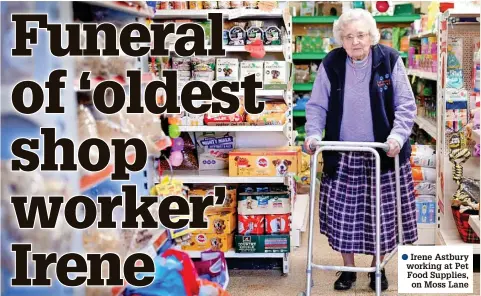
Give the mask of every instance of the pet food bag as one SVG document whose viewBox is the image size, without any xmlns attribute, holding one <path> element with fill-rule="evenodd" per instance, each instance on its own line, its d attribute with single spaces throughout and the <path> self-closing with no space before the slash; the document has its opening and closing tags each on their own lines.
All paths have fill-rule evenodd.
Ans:
<svg viewBox="0 0 481 296">
<path fill-rule="evenodd" d="M 197 147 L 199 166 L 199 170 L 222 170 L 228 168 L 229 160 L 228 161 L 229 152 L 233 150 L 235 146 L 235 143 L 233 134 L 227 133 L 202 133 L 196 137 Z"/>
<path fill-rule="evenodd" d="M 414 191 L 416 196 L 423 195 L 436 195 L 436 185 L 435 183 L 427 182 L 414 182 Z"/>
<path fill-rule="evenodd" d="M 265 216 L 263 215 L 238 215 L 238 233 L 242 235 L 263 235 L 264 233 L 264 226 Z"/>
<path fill-rule="evenodd" d="M 265 218 L 265 228 L 266 234 L 289 234 L 290 230 L 290 214 L 281 214 L 277 215 L 266 215 Z"/>
<path fill-rule="evenodd" d="M 435 168 L 436 166 L 436 153 L 435 148 L 434 146 L 422 145 L 413 145 L 411 157 L 410 162 L 411 160 L 411 165 L 414 167 L 424 167 Z"/>
<path fill-rule="evenodd" d="M 416 182 L 426 182 L 435 183 L 436 181 L 436 169 L 434 168 L 417 167 L 413 167 L 412 170 L 413 181 Z"/>
</svg>

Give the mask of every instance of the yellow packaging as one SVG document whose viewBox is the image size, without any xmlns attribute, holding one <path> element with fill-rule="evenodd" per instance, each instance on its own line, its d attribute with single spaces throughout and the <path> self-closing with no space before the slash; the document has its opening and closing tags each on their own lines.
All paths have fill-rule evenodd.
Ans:
<svg viewBox="0 0 481 296">
<path fill-rule="evenodd" d="M 236 224 L 237 219 L 236 214 L 234 210 L 230 211 L 217 213 L 209 213 L 204 216 L 204 220 L 208 222 L 208 230 L 201 230 L 205 233 L 213 233 L 218 234 L 231 233 L 235 231 L 237 225 Z"/>
<path fill-rule="evenodd" d="M 233 248 L 233 242 L 234 234 L 220 234 L 220 235 L 212 233 L 211 234 L 203 232 L 194 232 L 191 237 L 189 241 L 187 241 L 185 245 L 182 245 L 182 250 L 189 251 L 207 251 L 207 250 L 227 252 Z"/>
<path fill-rule="evenodd" d="M 257 176 L 261 177 L 278 176 L 284 176 L 288 174 L 296 174 L 301 170 L 302 164 L 301 147 L 281 147 L 283 148 L 257 149 L 244 149 L 234 150 L 229 153 L 229 176 L 233 177 L 238 176 Z"/>
<path fill-rule="evenodd" d="M 220 212 L 229 211 L 237 207 L 237 191 L 235 187 L 228 185 L 217 185 L 220 186 L 226 186 L 226 197 L 222 206 L 214 206 L 206 208 L 206 213 Z M 198 185 L 189 191 L 189 196 L 214 196 L 214 187 L 211 185 L 206 186 Z"/>
</svg>

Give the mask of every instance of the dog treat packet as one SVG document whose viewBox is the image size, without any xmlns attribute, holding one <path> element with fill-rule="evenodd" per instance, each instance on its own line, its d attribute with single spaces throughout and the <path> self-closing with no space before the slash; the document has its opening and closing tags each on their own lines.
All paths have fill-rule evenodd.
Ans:
<svg viewBox="0 0 481 296">
<path fill-rule="evenodd" d="M 265 61 L 264 64 L 264 85 L 281 84 L 286 84 L 287 82 L 287 63 L 282 61 Z"/>
<path fill-rule="evenodd" d="M 256 82 L 263 82 L 264 80 L 264 62 L 262 61 L 242 61 L 240 65 L 240 81 L 244 81 L 246 76 L 248 76 L 254 74 Z"/>
<path fill-rule="evenodd" d="M 199 170 L 218 170 L 227 169 L 229 160 L 228 161 L 229 152 L 233 150 L 235 146 L 235 139 L 232 133 L 202 133 L 196 137 L 198 155 L 199 163 Z"/>
<path fill-rule="evenodd" d="M 218 58 L 216 62 L 216 80 L 238 81 L 239 79 L 239 63 L 238 59 L 234 58 Z"/>
</svg>

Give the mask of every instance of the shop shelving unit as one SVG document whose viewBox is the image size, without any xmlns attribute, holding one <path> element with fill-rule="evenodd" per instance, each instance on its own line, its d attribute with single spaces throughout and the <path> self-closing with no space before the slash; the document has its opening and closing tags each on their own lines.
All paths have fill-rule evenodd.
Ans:
<svg viewBox="0 0 481 296">
<path fill-rule="evenodd" d="M 288 83 L 287 89 L 268 89 L 256 90 L 256 95 L 260 100 L 283 99 L 289 108 L 286 124 L 282 125 L 253 126 L 247 125 L 215 125 L 179 126 L 182 132 L 236 132 L 236 148 L 259 148 L 285 146 L 291 146 L 295 144 L 295 135 L 293 131 L 292 90 Z M 289 7 L 275 9 L 271 11 L 263 11 L 259 9 L 224 9 L 202 10 L 159 10 L 155 13 L 154 21 L 182 19 L 206 19 L 208 13 L 223 13 L 224 19 L 228 20 L 243 19 L 270 20 L 274 19 L 282 21 L 286 31 L 282 45 L 276 46 L 265 46 L 266 55 L 262 60 L 284 60 L 288 63 L 292 63 L 291 48 L 292 20 Z M 284 184 L 289 186 L 291 193 L 291 209 L 294 209 L 296 197 L 295 190 L 295 184 L 292 177 L 230 177 L 227 170 L 197 171 L 190 171 L 174 170 L 174 178 L 180 180 L 185 184 L 234 184 L 249 183 Z M 289 253 L 237 253 L 233 250 L 224 253 L 227 259 L 243 258 L 253 260 L 263 258 L 277 259 L 282 260 L 283 274 L 289 273 Z M 249 56 L 244 46 L 224 46 L 228 56 L 244 59 Z M 185 251 L 193 258 L 200 258 L 201 251 Z M 242 141 L 238 138 L 249 139 L 249 143 L 239 146 Z M 257 147 L 250 146 L 255 140 Z M 288 73 L 292 72 L 288 68 Z"/>
<path fill-rule="evenodd" d="M 456 183 L 452 180 L 452 165 L 448 158 L 447 141 L 445 123 L 446 106 L 445 85 L 447 77 L 446 68 L 448 37 L 459 37 L 463 38 L 463 78 L 464 83 L 463 88 L 470 92 L 473 88 L 471 78 L 472 74 L 473 54 L 472 50 L 473 46 L 473 39 L 480 37 L 479 24 L 479 20 L 480 14 L 479 9 L 463 10 L 450 9 L 438 17 L 438 72 L 439 82 L 437 85 L 437 108 L 438 112 L 437 127 L 436 163 L 437 167 L 437 212 L 438 215 L 436 243 L 449 246 L 466 245 L 461 239 L 454 221 L 451 208 L 451 203 L 452 197 L 457 187 Z M 479 180 L 480 164 L 480 160 L 476 157 L 472 157 L 463 165 L 464 169 L 463 172 L 465 177 L 471 177 Z M 452 18 L 478 18 L 478 22 L 464 23 L 460 23 L 452 22 Z M 479 219 L 475 221 L 476 217 L 472 215 L 471 220 L 472 225 L 479 231 Z M 474 254 L 480 254 L 480 244 L 472 244 L 474 252 Z"/>
</svg>

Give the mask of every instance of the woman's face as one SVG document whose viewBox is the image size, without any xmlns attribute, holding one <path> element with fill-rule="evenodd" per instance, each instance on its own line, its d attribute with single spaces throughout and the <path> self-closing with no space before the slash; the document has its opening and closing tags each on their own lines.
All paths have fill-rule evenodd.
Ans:
<svg viewBox="0 0 481 296">
<path fill-rule="evenodd" d="M 371 44 L 371 37 L 367 28 L 367 26 L 360 21 L 355 21 L 345 25 L 342 32 L 342 38 L 343 46 L 347 53 L 350 58 L 357 59 L 362 59 L 366 57 L 369 53 Z"/>
</svg>

